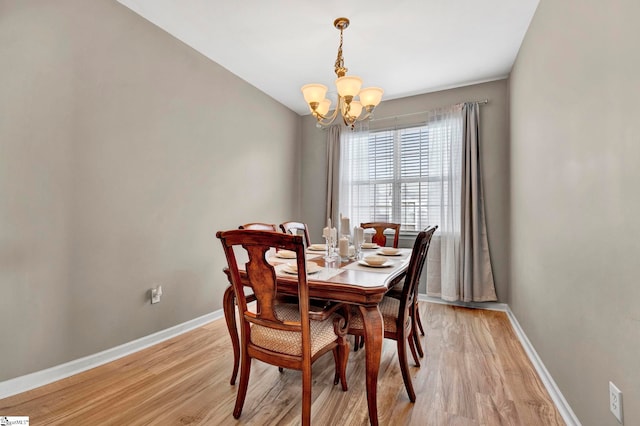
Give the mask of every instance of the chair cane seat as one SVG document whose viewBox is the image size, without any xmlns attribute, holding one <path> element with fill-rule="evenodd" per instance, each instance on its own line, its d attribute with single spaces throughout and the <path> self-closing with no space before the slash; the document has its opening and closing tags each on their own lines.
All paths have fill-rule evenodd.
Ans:
<svg viewBox="0 0 640 426">
<path fill-rule="evenodd" d="M 251 342 L 255 345 L 273 351 L 289 355 L 298 356 L 302 356 L 302 336 L 300 332 L 279 330 L 258 325 L 254 323 L 251 327 Z M 323 321 L 310 321 L 311 347 L 311 356 L 313 356 L 320 350 L 335 341 L 337 337 L 333 325 L 333 319 L 340 316 L 334 313 L 331 317 Z M 291 304 L 280 304 L 275 306 L 275 315 L 282 321 L 300 322 L 300 315 L 298 306 Z"/>
<path fill-rule="evenodd" d="M 400 305 L 400 301 L 390 297 L 384 297 L 378 306 L 383 317 L 384 331 L 395 333 L 397 330 L 397 322 Z M 349 326 L 350 330 L 364 330 L 364 325 L 362 316 L 358 308 L 354 308 L 352 311 Z"/>
</svg>

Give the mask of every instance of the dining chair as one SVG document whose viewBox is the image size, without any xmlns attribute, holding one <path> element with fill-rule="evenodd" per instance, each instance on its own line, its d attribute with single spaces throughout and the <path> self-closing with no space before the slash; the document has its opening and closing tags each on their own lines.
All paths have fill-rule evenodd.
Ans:
<svg viewBox="0 0 640 426">
<path fill-rule="evenodd" d="M 424 353 L 418 336 L 418 328 L 421 335 L 425 336 L 424 328 L 423 327 L 419 312 L 418 303 L 418 284 L 415 288 L 416 293 L 414 300 L 414 306 L 412 312 L 410 313 L 412 321 L 412 325 L 414 333 L 413 334 L 415 341 L 417 351 L 420 357 L 424 357 Z M 393 287 L 391 289 L 386 295 L 397 298 L 401 295 L 404 284 L 402 281 Z M 435 225 L 425 229 L 426 232 L 433 228 L 434 234 L 438 227 L 439 226 Z"/>
<path fill-rule="evenodd" d="M 383 232 L 387 229 L 393 229 L 395 233 L 392 247 L 398 248 L 399 236 L 401 224 L 397 223 L 377 222 L 369 222 L 365 223 L 361 223 L 361 227 L 365 229 L 374 229 L 375 233 L 372 238 L 372 242 L 377 244 L 382 247 L 386 246 L 387 239 Z"/>
<path fill-rule="evenodd" d="M 346 336 L 349 312 L 345 304 L 332 304 L 326 309 L 310 309 L 305 255 L 302 237 L 266 231 L 246 230 L 232 230 L 224 232 L 219 231 L 216 235 L 221 241 L 228 264 L 229 276 L 233 286 L 240 312 L 241 348 L 241 368 L 239 385 L 233 415 L 236 419 L 240 417 L 246 396 L 252 359 L 256 359 L 279 367 L 300 370 L 302 374 L 302 425 L 310 425 L 312 363 L 329 351 L 333 352 L 335 367 L 334 385 L 341 382 L 343 391 L 347 391 L 346 372 L 349 348 Z M 275 267 L 267 262 L 265 254 L 272 248 L 292 250 L 296 253 L 296 268 L 298 287 L 298 304 L 284 304 L 276 301 L 277 284 Z M 242 281 L 234 249 L 244 248 L 248 259 L 246 266 L 246 281 Z M 244 292 L 244 286 L 250 287 L 257 302 L 255 312 L 249 310 Z M 339 309 L 344 315 L 337 314 Z"/>
<path fill-rule="evenodd" d="M 273 224 L 258 222 L 252 222 L 254 223 L 249 223 L 242 225 L 239 226 L 239 229 L 252 230 L 277 231 L 278 231 L 277 225 Z"/>
<path fill-rule="evenodd" d="M 299 235 L 300 232 L 304 237 L 306 247 L 309 247 L 311 244 L 311 242 L 309 234 L 308 227 L 305 223 L 293 221 L 290 221 L 279 224 L 280 228 L 284 233 L 288 233 L 294 235 Z"/>
<path fill-rule="evenodd" d="M 411 314 L 415 308 L 415 300 L 417 296 L 417 288 L 425 261 L 432 236 L 435 231 L 435 227 L 431 227 L 426 230 L 420 232 L 416 238 L 412 251 L 402 291 L 399 297 L 385 296 L 378 306 L 383 316 L 384 338 L 395 340 L 397 344 L 397 349 L 401 372 L 407 393 L 411 402 L 415 402 L 416 398 L 411 379 L 407 358 L 406 344 L 408 343 L 416 365 L 420 366 L 416 351 L 414 334 L 415 330 L 412 324 Z M 363 319 L 358 309 L 352 309 L 348 333 L 362 338 L 364 334 Z"/>
<path fill-rule="evenodd" d="M 253 222 L 245 224 L 239 226 L 238 229 L 251 230 L 258 230 L 278 232 L 277 225 L 273 224 L 258 222 Z M 239 354 L 234 346 L 234 365 L 232 373 L 230 380 L 230 384 L 234 385 L 236 380 L 239 367 L 240 363 L 240 359 Z M 251 294 L 246 294 L 247 302 L 251 302 L 255 301 L 255 297 Z M 229 330 L 230 333 L 236 333 L 237 337 L 237 330 Z M 224 297 L 232 297 L 226 295 L 226 292 Z M 232 338 L 232 344 L 234 341 L 233 336 Z M 229 285 L 232 285 L 231 281 Z M 234 301 L 237 303 L 237 300 Z"/>
</svg>

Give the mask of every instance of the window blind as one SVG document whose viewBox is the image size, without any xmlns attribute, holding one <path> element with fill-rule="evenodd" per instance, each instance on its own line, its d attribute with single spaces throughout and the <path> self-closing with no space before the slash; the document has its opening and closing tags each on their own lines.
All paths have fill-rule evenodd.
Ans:
<svg viewBox="0 0 640 426">
<path fill-rule="evenodd" d="M 354 223 L 377 221 L 401 223 L 401 230 L 418 231 L 432 224 L 441 224 L 442 200 L 447 198 L 442 195 L 448 191 L 448 181 L 451 131 L 450 126 L 442 124 L 436 119 L 422 126 L 371 132 L 365 137 L 351 139 L 346 149 L 347 173 L 346 177 L 350 203 L 349 210 Z"/>
</svg>

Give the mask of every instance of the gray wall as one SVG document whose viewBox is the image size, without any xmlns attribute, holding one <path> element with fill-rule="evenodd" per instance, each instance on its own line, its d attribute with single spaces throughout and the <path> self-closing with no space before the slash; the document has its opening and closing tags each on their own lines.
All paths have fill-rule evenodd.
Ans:
<svg viewBox="0 0 640 426">
<path fill-rule="evenodd" d="M 221 297 L 226 284 L 222 271 L 225 261 L 214 232 L 254 220 L 279 222 L 298 215 L 299 170 L 290 167 L 299 160 L 300 118 L 288 109 L 114 1 L 98 0 L 18 1 L 0 1 L 0 251 L 0 343 L 0 381 L 26 374 L 107 349 L 208 313 L 221 307 Z M 162 284 L 165 294 L 160 304 L 150 305 L 146 293 L 154 284 Z"/>
<path fill-rule="evenodd" d="M 375 112 L 376 121 L 372 123 L 371 128 L 393 125 L 394 120 L 382 120 L 386 118 L 424 111 L 467 101 L 488 99 L 489 103 L 481 107 L 481 159 L 483 170 L 488 234 L 497 295 L 500 301 L 506 302 L 509 290 L 508 282 L 509 228 L 509 151 L 508 106 L 508 80 L 499 80 L 491 82 L 399 99 L 384 101 L 378 106 Z M 315 118 L 305 115 L 302 126 L 302 187 L 306 189 L 302 197 L 302 218 L 308 222 L 313 239 L 318 240 L 321 236 L 321 230 L 326 220 L 325 202 L 326 198 L 326 131 L 315 128 Z M 399 118 L 405 123 L 417 123 L 426 116 L 417 115 Z M 420 291 L 425 294 L 426 290 L 422 284 Z"/>
<path fill-rule="evenodd" d="M 640 113 L 640 55 L 638 51 L 640 4 L 637 0 L 597 1 L 560 1 L 542 0 L 526 36 L 511 76 L 511 165 L 512 257 L 510 306 L 565 397 L 583 424 L 601 426 L 618 424 L 608 409 L 608 381 L 613 381 L 624 393 L 625 425 L 640 425 L 640 292 L 638 262 L 640 258 L 640 166 L 640 128 L 636 115 Z"/>
</svg>

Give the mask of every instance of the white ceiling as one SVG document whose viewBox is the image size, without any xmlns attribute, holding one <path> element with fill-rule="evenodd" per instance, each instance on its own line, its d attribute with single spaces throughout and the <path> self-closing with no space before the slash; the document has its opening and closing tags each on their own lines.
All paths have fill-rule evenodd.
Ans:
<svg viewBox="0 0 640 426">
<path fill-rule="evenodd" d="M 309 112 L 299 88 L 306 83 L 322 83 L 332 88 L 335 75 L 333 70 L 339 41 L 339 31 L 333 27 L 334 19 L 345 15 L 352 23 L 344 32 L 343 56 L 349 74 L 362 77 L 364 86 L 378 86 L 385 90 L 383 100 L 397 98 L 503 78 L 509 74 L 526 31 L 538 4 L 538 0 L 329 0 L 317 2 L 306 0 L 117 0 L 126 6 L 296 112 L 303 115 Z"/>
</svg>

